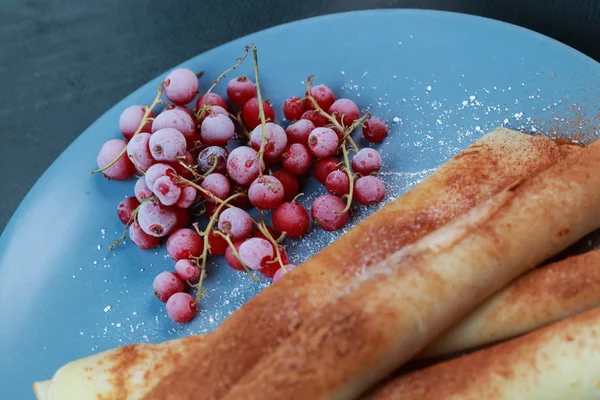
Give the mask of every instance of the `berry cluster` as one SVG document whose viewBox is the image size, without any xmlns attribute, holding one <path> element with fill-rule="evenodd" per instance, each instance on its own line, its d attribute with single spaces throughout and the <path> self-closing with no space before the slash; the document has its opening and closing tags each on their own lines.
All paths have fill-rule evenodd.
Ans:
<svg viewBox="0 0 600 400">
<path fill-rule="evenodd" d="M 131 240 L 141 249 L 155 248 L 164 237 L 168 254 L 175 262 L 174 272 L 162 272 L 153 281 L 155 297 L 166 303 L 167 314 L 176 322 L 188 322 L 196 314 L 197 305 L 203 294 L 202 284 L 206 275 L 206 264 L 208 256 L 222 256 L 233 269 L 247 272 L 256 281 L 255 271 L 275 281 L 297 266 L 288 263 L 288 257 L 282 243 L 285 238 L 301 238 L 310 228 L 309 212 L 295 200 L 301 195 L 298 177 L 308 174 L 312 166 L 315 178 L 330 192 L 315 199 L 311 211 L 313 222 L 326 231 L 340 230 L 346 223 L 353 199 L 363 206 L 379 202 L 385 197 L 385 185 L 376 175 L 382 163 L 379 153 L 371 148 L 359 149 L 351 135 L 361 125 L 364 137 L 371 143 L 381 143 L 387 134 L 387 127 L 381 119 L 361 114 L 356 104 L 348 99 L 336 99 L 334 93 L 325 85 L 312 86 L 312 76 L 308 80 L 305 97 L 291 97 L 284 102 L 283 113 L 292 123 L 285 128 L 275 123 L 275 111 L 268 100 L 263 100 L 260 86 L 256 48 L 253 47 L 255 82 L 245 76 L 235 78 L 227 84 L 227 100 L 212 91 L 224 76 L 243 62 L 249 51 L 247 46 L 244 56 L 215 80 L 210 88 L 196 100 L 193 108 L 189 106 L 198 96 L 198 74 L 184 68 L 173 70 L 160 86 L 151 106 L 130 106 L 120 115 L 119 126 L 125 140 L 111 139 L 103 145 L 97 157 L 98 168 L 109 179 L 123 180 L 141 174 L 134 187 L 134 196 L 125 199 L 118 206 L 118 217 L 126 226 Z M 208 221 L 203 229 L 190 216 L 203 214 Z M 226 147 L 235 137 L 245 144 L 228 151 Z M 272 228 L 265 223 L 264 212 L 271 210 Z M 255 221 L 247 211 L 251 206 L 257 209 L 258 217 Z M 196 297 L 186 293 L 186 288 L 196 288 Z M 166 106 L 161 112 L 156 112 L 159 105 Z"/>
</svg>

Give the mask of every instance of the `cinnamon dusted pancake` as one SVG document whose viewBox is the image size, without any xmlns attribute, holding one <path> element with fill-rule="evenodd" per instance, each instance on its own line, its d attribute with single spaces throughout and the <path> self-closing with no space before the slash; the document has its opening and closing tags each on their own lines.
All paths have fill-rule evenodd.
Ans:
<svg viewBox="0 0 600 400">
<path fill-rule="evenodd" d="M 438 364 L 394 379 L 370 396 L 366 396 L 364 400 L 481 400 L 512 400 L 516 399 L 539 400 L 594 400 L 600 398 L 600 308 L 595 308 L 577 315 L 563 320 L 547 327 L 518 338 L 469 355 Z"/>
<path fill-rule="evenodd" d="M 540 327 L 600 305 L 600 250 L 595 250 L 584 254 L 571 257 L 535 270 L 522 277 L 489 299 L 425 349 L 419 354 L 419 358 L 440 356 L 474 348 L 514 337 L 531 331 Z"/>
<path fill-rule="evenodd" d="M 501 128 L 486 135 L 444 165 L 429 177 L 406 194 L 386 206 L 280 281 L 268 288 L 227 319 L 208 339 L 207 348 L 193 352 L 145 398 L 150 399 L 216 399 L 223 395 L 262 358 L 270 354 L 280 343 L 291 335 L 322 307 L 333 299 L 358 277 L 408 244 L 412 243 L 478 204 L 488 199 L 516 181 L 544 170 L 572 151 L 581 152 L 579 147 L 565 145 L 569 150 L 561 151 L 562 146 L 544 137 L 535 137 Z M 199 395 L 198 387 L 203 389 Z"/>
<path fill-rule="evenodd" d="M 79 381 L 83 376 L 72 371 L 112 355 L 108 352 L 69 364 L 63 368 L 71 373 L 57 372 L 52 384 L 56 392 L 71 387 L 71 392 L 64 391 L 64 399 L 74 398 L 85 399 L 88 392 L 92 397 L 104 389 L 104 399 L 135 399 L 143 397 L 170 370 L 177 374 L 164 380 L 175 382 L 175 386 L 160 384 L 168 392 L 162 397 L 160 388 L 148 398 L 213 398 L 228 389 L 231 383 L 263 355 L 271 351 L 278 341 L 290 335 L 299 322 L 305 320 L 329 299 L 334 296 L 333 290 L 342 290 L 366 269 L 368 256 L 372 257 L 374 262 L 385 257 L 386 249 L 399 248 L 414 241 L 501 190 L 514 181 L 545 169 L 572 153 L 580 153 L 579 146 L 561 145 L 542 137 L 535 137 L 504 129 L 498 129 L 482 138 L 446 164 L 415 188 L 377 213 L 386 215 L 378 219 L 369 219 L 360 224 L 358 234 L 351 232 L 338 241 L 360 248 L 362 252 L 361 260 L 336 256 L 339 264 L 328 266 L 326 257 L 317 256 L 300 269 L 313 270 L 309 273 L 292 273 L 245 306 L 246 312 L 238 312 L 217 331 L 221 336 L 212 341 L 211 352 L 203 351 L 203 343 L 208 339 L 193 341 L 182 339 L 164 343 L 168 348 L 177 349 L 177 353 L 186 353 L 190 358 L 178 361 L 180 365 L 166 364 L 151 383 L 140 386 L 132 385 L 127 397 L 110 397 L 110 385 L 99 386 L 88 379 L 83 385 L 69 383 Z M 383 249 L 365 242 L 369 235 L 381 235 L 388 238 Z M 110 375 L 121 375 L 120 380 L 129 381 L 133 375 L 112 369 Z M 94 381 L 107 383 L 107 373 L 104 369 Z M 47 381 L 36 385 L 40 398 L 46 400 L 41 391 L 48 385 Z M 148 358 L 141 369 L 152 367 L 154 358 Z M 193 376 L 191 387 L 186 387 L 185 375 Z M 197 357 L 210 357 L 206 363 L 193 361 Z M 149 354 L 156 353 L 144 345 L 140 349 Z M 228 358 L 218 358 L 222 352 L 229 352 Z M 270 335 L 261 335 L 262 329 L 269 329 Z M 138 367 L 132 362 L 129 369 L 137 371 Z M 333 244 L 340 252 L 346 246 Z M 236 326 L 243 326 L 245 331 L 236 332 Z M 285 308 L 295 312 L 283 312 Z"/>
<path fill-rule="evenodd" d="M 176 366 L 184 354 L 192 348 L 197 349 L 203 345 L 203 336 L 192 336 L 157 344 L 136 344 L 102 352 L 92 356 L 71 362 L 59 369 L 51 380 L 34 383 L 34 389 L 38 400 L 139 400 L 163 377 Z"/>
<path fill-rule="evenodd" d="M 471 311 L 486 298 L 532 267 L 564 249 L 586 234 L 600 227 L 600 141 L 580 151 L 579 157 L 569 158 L 538 174 L 506 189 L 406 248 L 390 253 L 375 265 L 350 288 L 316 312 L 274 350 L 264 357 L 235 384 L 223 399 L 287 399 L 354 399 L 406 362 Z"/>
<path fill-rule="evenodd" d="M 519 335 L 592 307 L 600 306 L 600 249 L 585 254 L 571 257 L 532 271 L 489 299 L 430 346 L 421 355 L 440 355 L 471 348 Z M 174 366 L 169 361 L 173 355 L 161 357 L 162 351 L 176 348 L 181 351 L 188 351 L 191 345 L 201 345 L 202 337 L 177 339 L 157 345 L 136 345 L 104 352 L 84 359 L 75 361 L 62 368 L 53 379 L 34 384 L 38 400 L 50 400 L 51 391 L 60 399 L 97 399 L 100 394 L 102 399 L 139 399 L 152 388 L 158 378 Z M 150 371 L 158 376 L 149 376 L 141 385 L 133 370 Z M 119 397 L 119 393 L 126 393 L 128 397 Z"/>
</svg>

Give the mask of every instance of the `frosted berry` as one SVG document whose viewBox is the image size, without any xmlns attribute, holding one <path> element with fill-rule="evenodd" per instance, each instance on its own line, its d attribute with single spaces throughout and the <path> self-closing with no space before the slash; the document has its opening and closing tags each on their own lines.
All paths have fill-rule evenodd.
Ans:
<svg viewBox="0 0 600 400">
<path fill-rule="evenodd" d="M 150 151 L 154 159 L 158 161 L 169 161 L 174 162 L 177 158 L 185 154 L 187 146 L 186 140 L 182 133 L 173 128 L 164 128 L 157 131 L 151 135 L 149 142 Z"/>
<path fill-rule="evenodd" d="M 256 96 L 257 92 L 255 83 L 252 80 L 245 76 L 241 76 L 231 80 L 227 86 L 227 96 L 232 103 L 239 106 L 243 106 L 247 101 Z"/>
<path fill-rule="evenodd" d="M 146 171 L 145 178 L 145 182 L 148 188 L 152 191 L 154 191 L 154 184 L 157 179 L 163 176 L 175 176 L 176 172 L 174 168 L 166 164 L 162 163 L 158 163 L 153 165 Z"/>
<path fill-rule="evenodd" d="M 137 218 L 139 225 L 144 232 L 152 236 L 161 237 L 168 235 L 174 228 L 177 222 L 177 215 L 174 210 L 161 204 L 157 201 L 145 201 L 140 207 L 138 211 Z"/>
<path fill-rule="evenodd" d="M 134 242 L 137 247 L 143 250 L 148 250 L 157 247 L 160 243 L 160 238 L 149 235 L 142 230 L 137 222 L 135 222 L 130 225 L 129 230 L 129 236 L 130 240 Z"/>
<path fill-rule="evenodd" d="M 352 123 L 360 118 L 360 111 L 357 105 L 352 100 L 346 99 L 337 99 L 331 106 L 328 111 L 329 114 L 335 117 L 340 124 L 345 127 L 349 127 Z"/>
<path fill-rule="evenodd" d="M 150 151 L 149 143 L 151 135 L 145 131 L 137 135 L 130 140 L 127 146 L 127 155 L 133 163 L 139 170 L 144 172 L 156 162 Z"/>
<path fill-rule="evenodd" d="M 181 189 L 181 193 L 175 205 L 180 208 L 186 209 L 190 207 L 194 202 L 196 198 L 197 192 L 195 188 L 191 186 L 183 186 Z"/>
<path fill-rule="evenodd" d="M 209 251 L 208 249 L 209 254 L 214 255 L 224 255 L 228 246 L 227 242 L 224 238 L 219 235 L 215 234 L 214 231 L 210 231 L 208 235 Z"/>
<path fill-rule="evenodd" d="M 358 153 L 353 156 L 352 161 L 352 167 L 353 171 L 362 175 L 367 175 L 377 173 L 380 169 L 382 165 L 382 159 L 380 155 L 376 150 L 369 148 L 362 148 Z"/>
<path fill-rule="evenodd" d="M 310 91 L 311 95 L 317 102 L 320 108 L 327 111 L 335 101 L 335 96 L 331 89 L 327 86 L 320 84 L 322 85 L 313 86 Z M 306 105 L 307 109 L 313 109 L 314 107 L 313 103 L 310 100 L 306 99 Z"/>
<path fill-rule="evenodd" d="M 136 197 L 128 197 L 120 202 L 117 208 L 117 212 L 119 220 L 123 223 L 127 225 L 133 222 L 132 217 L 134 210 L 141 204 Z"/>
<path fill-rule="evenodd" d="M 266 135 L 266 143 L 264 149 L 264 157 L 267 162 L 279 162 L 287 144 L 287 137 L 284 129 L 278 125 L 270 122 L 265 124 Z M 250 142 L 252 147 L 257 151 L 260 149 L 263 137 L 262 125 L 258 125 L 251 133 Z"/>
<path fill-rule="evenodd" d="M 245 103 L 242 109 L 242 115 L 244 123 L 249 127 L 247 128 L 253 129 L 257 126 L 261 124 L 259 113 L 259 104 L 257 98 L 252 98 Z M 275 113 L 273 108 L 268 101 L 263 101 L 263 106 L 265 117 L 266 122 L 273 122 L 275 119 Z"/>
<path fill-rule="evenodd" d="M 147 188 L 145 177 L 140 177 L 136 182 L 135 186 L 134 187 L 134 193 L 137 199 L 140 203 L 146 198 L 152 197 L 153 193 L 148 187 Z"/>
<path fill-rule="evenodd" d="M 312 163 L 312 156 L 307 146 L 299 143 L 293 143 L 284 150 L 282 157 L 282 163 L 285 169 L 293 174 L 298 175 L 305 174 L 309 170 Z"/>
<path fill-rule="evenodd" d="M 299 184 L 298 180 L 296 176 L 290 173 L 285 170 L 278 170 L 272 175 L 280 181 L 283 187 L 284 191 L 283 201 L 290 201 L 295 198 L 299 191 Z"/>
<path fill-rule="evenodd" d="M 339 169 L 340 159 L 336 157 L 330 156 L 332 157 L 327 157 L 319 160 L 315 163 L 314 170 L 314 174 L 318 182 L 324 185 L 326 184 L 326 180 L 330 173 L 334 171 Z"/>
<path fill-rule="evenodd" d="M 282 202 L 284 197 L 284 189 L 282 184 L 275 176 L 264 175 L 255 179 L 250 186 L 248 192 L 249 199 L 252 205 L 263 210 L 269 210 L 274 208 Z"/>
<path fill-rule="evenodd" d="M 193 319 L 197 312 L 197 305 L 194 298 L 189 293 L 175 293 L 166 301 L 166 308 L 167 314 L 174 322 L 181 323 L 186 323 Z"/>
<path fill-rule="evenodd" d="M 229 155 L 227 161 L 227 172 L 231 179 L 242 185 L 248 185 L 254 181 L 259 175 L 259 162 L 257 152 L 252 148 L 245 146 L 241 146 L 234 149 Z"/>
<path fill-rule="evenodd" d="M 307 232 L 310 225 L 310 219 L 307 211 L 302 205 L 288 202 L 280 204 L 274 211 L 272 217 L 272 222 L 274 227 L 277 232 L 281 233 L 286 232 L 286 237 L 293 238 L 298 238 L 302 236 Z"/>
<path fill-rule="evenodd" d="M 152 133 L 154 133 L 165 128 L 173 128 L 180 132 L 185 138 L 188 147 L 192 145 L 194 141 L 200 140 L 200 135 L 196 132 L 195 119 L 190 115 L 189 111 L 184 107 L 178 107 L 176 108 L 168 109 L 163 111 L 156 117 L 152 123 Z"/>
<path fill-rule="evenodd" d="M 231 188 L 229 180 L 223 175 L 219 173 L 211 173 L 205 177 L 203 181 L 200 186 L 207 191 L 211 193 L 218 198 L 222 200 L 226 199 L 230 192 Z M 203 193 L 204 198 L 211 200 L 211 196 Z"/>
<path fill-rule="evenodd" d="M 273 277 L 273 283 L 279 280 L 286 274 L 296 268 L 297 268 L 297 265 L 291 264 L 288 264 L 284 265 L 285 269 L 281 268 L 277 271 Z"/>
<path fill-rule="evenodd" d="M 383 142 L 387 135 L 388 131 L 387 126 L 383 120 L 377 117 L 370 117 L 364 124 L 362 130 L 364 138 L 368 141 L 372 143 L 379 143 Z"/>
<path fill-rule="evenodd" d="M 330 194 L 326 194 L 318 197 L 314 202 L 311 211 L 313 221 L 325 231 L 333 231 L 341 229 L 345 225 L 348 220 L 348 212 L 341 213 L 344 209 L 346 205 L 344 201 L 339 197 Z"/>
<path fill-rule="evenodd" d="M 308 142 L 308 146 L 312 154 L 320 158 L 331 156 L 336 152 L 339 144 L 339 139 L 336 133 L 331 128 L 320 127 L 314 129 L 309 135 Z"/>
<path fill-rule="evenodd" d="M 220 95 L 211 92 L 208 96 L 203 95 L 199 98 L 196 103 L 196 107 L 199 111 L 201 109 L 206 105 L 215 106 L 219 106 L 228 111 L 229 109 L 227 104 L 225 100 Z"/>
<path fill-rule="evenodd" d="M 163 85 L 165 96 L 172 102 L 176 104 L 183 105 L 192 101 L 198 92 L 198 79 L 195 73 L 189 69 L 185 68 L 179 68 L 170 72 L 167 76 Z"/>
<path fill-rule="evenodd" d="M 330 173 L 327 178 L 325 184 L 327 190 L 330 193 L 337 196 L 341 196 L 349 194 L 350 189 L 349 185 L 350 183 L 348 175 L 345 171 L 337 170 Z"/>
<path fill-rule="evenodd" d="M 153 290 L 155 295 L 160 301 L 165 302 L 173 295 L 176 293 L 184 291 L 184 284 L 182 280 L 175 274 L 171 272 L 165 271 L 158 274 L 155 278 L 153 282 Z"/>
<path fill-rule="evenodd" d="M 198 280 L 200 276 L 201 272 L 199 267 L 195 260 L 188 259 L 181 259 L 176 262 L 175 267 L 175 273 L 181 280 L 186 281 L 194 282 Z"/>
<path fill-rule="evenodd" d="M 175 170 L 176 174 L 186 179 L 191 180 L 194 178 L 194 175 L 190 169 L 193 169 L 195 162 L 194 158 L 190 152 L 186 151 L 184 155 L 177 158 L 175 162 L 169 162 L 168 164 L 172 166 Z M 181 164 L 187 165 L 185 166 Z"/>
<path fill-rule="evenodd" d="M 381 202 L 385 198 L 386 192 L 385 185 L 381 179 L 377 177 L 368 175 L 360 178 L 356 181 L 354 189 L 354 197 L 359 204 L 366 205 L 372 205 Z"/>
<path fill-rule="evenodd" d="M 243 271 L 244 269 L 243 265 L 242 265 L 238 259 L 234 254 L 232 249 L 228 246 L 225 252 L 225 259 L 228 265 L 232 268 L 239 271 Z M 236 250 L 239 254 L 239 249 L 243 241 L 238 241 L 233 243 Z"/>
<path fill-rule="evenodd" d="M 314 124 L 314 126 L 318 127 L 322 127 L 328 124 L 329 120 L 322 114 L 318 111 L 314 110 L 307 110 L 301 117 L 301 119 L 305 119 L 308 120 Z"/>
<path fill-rule="evenodd" d="M 307 145 L 309 135 L 316 127 L 310 120 L 306 119 L 301 119 L 289 125 L 286 129 L 286 133 L 288 138 L 288 143 L 299 143 Z"/>
<path fill-rule="evenodd" d="M 235 133 L 235 126 L 229 117 L 221 114 L 214 114 L 206 116 L 201 125 L 201 138 L 204 144 L 220 146 L 225 145 L 232 139 Z"/>
<path fill-rule="evenodd" d="M 183 228 L 175 231 L 169 235 L 166 245 L 167 253 L 174 261 L 178 261 L 182 259 L 189 259 L 193 257 L 198 257 L 202 254 L 204 242 L 203 238 L 195 231 L 187 228 Z"/>
<path fill-rule="evenodd" d="M 145 111 L 145 106 L 138 105 L 134 105 L 125 109 L 121 114 L 119 120 L 119 127 L 121 132 L 126 139 L 129 140 L 133 137 L 139 126 L 142 121 Z M 151 121 L 147 121 L 140 131 L 141 132 L 150 132 Z M 148 116 L 150 118 L 154 118 L 155 114 L 151 111 Z"/>
<path fill-rule="evenodd" d="M 259 271 L 262 275 L 268 278 L 273 278 L 274 276 L 280 268 L 281 265 L 278 260 L 277 256 L 274 251 L 274 256 L 270 259 L 263 262 L 261 267 Z M 287 254 L 284 249 L 280 245 L 279 250 L 282 262 L 284 265 L 288 263 L 288 258 Z"/>
<path fill-rule="evenodd" d="M 233 241 L 244 239 L 250 235 L 253 225 L 253 220 L 247 212 L 237 207 L 233 207 L 224 210 L 219 217 L 218 224 L 218 229 L 225 234 L 230 236 Z"/>
<path fill-rule="evenodd" d="M 204 174 L 210 170 L 216 163 L 216 165 L 212 172 L 222 173 L 223 174 L 227 172 L 226 166 L 229 153 L 225 148 L 217 146 L 209 146 L 201 151 L 198 156 L 197 161 L 199 173 Z"/>
<path fill-rule="evenodd" d="M 158 199 L 162 204 L 166 206 L 170 206 L 176 204 L 180 197 L 181 193 L 181 188 L 174 182 L 172 177 L 168 176 L 162 176 L 156 180 L 153 187 L 154 193 Z"/>
<path fill-rule="evenodd" d="M 291 121 L 295 121 L 300 119 L 307 108 L 304 100 L 297 96 L 293 96 L 287 99 L 286 99 L 283 106 L 283 110 L 285 118 Z"/>
<path fill-rule="evenodd" d="M 260 270 L 268 260 L 272 260 L 275 255 L 275 250 L 269 241 L 259 238 L 251 238 L 241 243 L 239 250 L 239 254 L 242 261 L 248 268 L 255 270 Z"/>
<path fill-rule="evenodd" d="M 134 176 L 136 170 L 133 164 L 126 154 L 123 154 L 118 160 L 117 162 L 110 167 L 104 170 L 103 173 L 106 177 L 116 180 L 125 180 Z M 117 139 L 113 139 L 104 143 L 97 156 L 97 164 L 99 168 L 103 168 L 110 163 L 124 150 L 127 144 L 124 140 Z"/>
</svg>

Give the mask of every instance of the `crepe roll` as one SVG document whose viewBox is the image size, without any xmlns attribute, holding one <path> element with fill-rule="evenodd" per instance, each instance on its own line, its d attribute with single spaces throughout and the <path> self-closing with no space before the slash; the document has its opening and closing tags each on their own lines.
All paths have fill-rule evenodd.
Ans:
<svg viewBox="0 0 600 400">
<path fill-rule="evenodd" d="M 193 336 L 157 344 L 138 344 L 126 346 L 102 352 L 89 357 L 77 360 L 67 364 L 60 368 L 50 380 L 34 383 L 34 391 L 38 400 L 139 400 L 156 385 L 158 381 L 174 368 L 191 347 L 200 348 L 203 344 L 203 336 Z"/>
<path fill-rule="evenodd" d="M 354 399 L 416 355 L 435 339 L 493 294 L 535 265 L 561 251 L 600 225 L 600 143 L 596 142 L 581 151 L 578 157 L 568 159 L 532 177 L 510 187 L 409 246 L 389 253 L 322 308 L 317 311 L 271 353 L 264 357 L 235 384 L 223 399 L 260 399 L 313 400 Z M 336 253 L 322 252 L 320 260 L 327 265 L 334 265 L 338 257 Z M 360 259 L 361 248 L 347 248 L 343 252 L 349 259 Z M 286 312 L 293 313 L 294 309 L 286 309 L 284 304 L 277 304 Z M 387 237 L 377 237 L 378 243 L 385 244 Z M 386 220 L 380 219 L 379 224 L 387 224 Z"/>
<path fill-rule="evenodd" d="M 581 152 L 580 147 L 560 144 L 541 136 L 536 137 L 500 128 L 484 136 L 452 159 L 407 193 L 387 205 L 359 224 L 342 237 L 254 298 L 227 319 L 207 340 L 208 345 L 193 352 L 144 399 L 158 400 L 219 399 L 252 367 L 304 324 L 322 307 L 333 300 L 359 277 L 386 260 L 405 246 L 418 240 L 474 206 L 485 201 L 516 181 L 535 174 L 555 164 L 568 154 Z"/>
<path fill-rule="evenodd" d="M 594 308 L 523 336 L 468 355 L 432 366 L 394 379 L 373 394 L 365 397 L 365 400 L 514 400 L 595 400 L 600 398 L 600 308 Z"/>
<path fill-rule="evenodd" d="M 418 358 L 428 358 L 446 355 L 486 345 L 520 335 L 569 316 L 600 305 L 600 250 L 594 250 L 587 253 L 562 260 L 537 269 L 527 274 L 493 296 L 435 341 L 419 354 Z"/>
</svg>

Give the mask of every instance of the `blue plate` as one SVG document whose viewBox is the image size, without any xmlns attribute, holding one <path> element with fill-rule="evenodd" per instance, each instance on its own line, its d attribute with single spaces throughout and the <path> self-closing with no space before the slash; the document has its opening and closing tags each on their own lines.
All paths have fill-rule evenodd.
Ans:
<svg viewBox="0 0 600 400">
<path fill-rule="evenodd" d="M 348 97 L 387 120 L 392 132 L 380 148 L 385 161 L 383 173 L 391 198 L 404 192 L 448 158 L 491 129 L 501 125 L 520 130 L 575 136 L 583 130 L 589 139 L 597 136 L 600 65 L 563 44 L 524 29 L 483 18 L 442 12 L 401 10 L 381 10 L 326 16 L 276 27 L 232 42 L 185 62 L 182 66 L 205 71 L 202 88 L 240 56 L 245 45 L 255 43 L 258 47 L 264 95 L 272 100 L 279 116 L 285 97 L 302 94 L 307 76 L 315 73 L 317 83 L 327 83 L 339 97 Z M 0 239 L 0 393 L 0 399 L 32 399 L 31 382 L 48 378 L 64 363 L 102 350 L 134 342 L 154 342 L 213 330 L 224 318 L 267 285 L 255 283 L 218 260 L 209 267 L 208 294 L 196 319 L 188 325 L 175 325 L 165 315 L 164 305 L 152 296 L 151 283 L 157 273 L 174 267 L 163 249 L 145 252 L 128 243 L 111 253 L 107 247 L 124 229 L 116 217 L 116 206 L 121 199 L 132 194 L 134 181 L 116 182 L 88 174 L 94 168 L 97 151 L 107 139 L 119 137 L 118 124 L 119 113 L 130 104 L 149 104 L 164 74 L 127 97 L 90 126 L 48 169 L 23 201 Z M 339 236 L 314 230 L 307 239 L 290 243 L 288 251 L 296 263 L 303 260 Z M 313 183 L 307 183 L 305 205 L 324 189 Z M 250 58 L 236 73 L 252 75 Z M 353 223 L 374 209 L 356 211 Z M 225 82 L 216 91 L 224 95 Z"/>
</svg>

